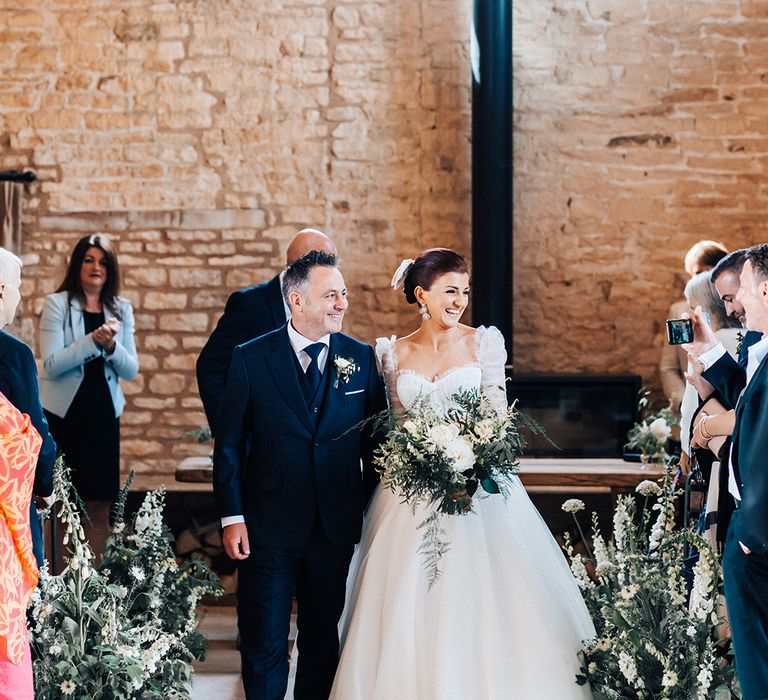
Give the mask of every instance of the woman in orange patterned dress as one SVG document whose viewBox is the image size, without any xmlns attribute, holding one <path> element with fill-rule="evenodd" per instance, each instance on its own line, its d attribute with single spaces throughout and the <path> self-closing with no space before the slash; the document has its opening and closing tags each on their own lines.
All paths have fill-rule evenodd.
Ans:
<svg viewBox="0 0 768 700">
<path fill-rule="evenodd" d="M 26 605 L 38 581 L 38 570 L 32 547 L 29 504 L 31 499 L 36 465 L 42 439 L 31 423 L 29 416 L 20 412 L 0 392 L 0 697 L 11 697 L 15 700 L 33 700 L 33 677 L 26 625 Z"/>
</svg>

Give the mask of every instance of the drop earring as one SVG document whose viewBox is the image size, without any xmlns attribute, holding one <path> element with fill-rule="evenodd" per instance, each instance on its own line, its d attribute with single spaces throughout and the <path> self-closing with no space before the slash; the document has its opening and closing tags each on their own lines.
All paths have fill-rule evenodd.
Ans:
<svg viewBox="0 0 768 700">
<path fill-rule="evenodd" d="M 422 303 L 419 307 L 419 312 L 421 315 L 424 321 L 427 321 L 431 320 L 431 316 L 428 311 L 427 306 L 423 304 Z"/>
</svg>

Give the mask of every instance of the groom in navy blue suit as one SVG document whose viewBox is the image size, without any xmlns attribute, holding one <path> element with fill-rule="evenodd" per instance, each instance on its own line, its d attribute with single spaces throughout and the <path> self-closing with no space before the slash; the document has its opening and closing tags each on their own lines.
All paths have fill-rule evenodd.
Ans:
<svg viewBox="0 0 768 700">
<path fill-rule="evenodd" d="M 354 545 L 360 540 L 364 506 L 376 481 L 371 462 L 373 440 L 368 431 L 355 426 L 386 406 L 372 348 L 340 333 L 347 304 L 345 285 L 334 255 L 313 251 L 286 268 L 282 291 L 291 311 L 291 321 L 277 330 L 235 347 L 220 410 L 214 454 L 214 491 L 222 520 L 224 545 L 228 555 L 239 562 L 238 609 L 243 681 L 248 699 L 282 700 L 286 691 L 288 671 L 287 641 L 293 593 L 297 596 L 299 661 L 295 686 L 295 699 L 328 698 L 340 652 L 337 627 L 344 603 L 346 577 Z"/>
</svg>

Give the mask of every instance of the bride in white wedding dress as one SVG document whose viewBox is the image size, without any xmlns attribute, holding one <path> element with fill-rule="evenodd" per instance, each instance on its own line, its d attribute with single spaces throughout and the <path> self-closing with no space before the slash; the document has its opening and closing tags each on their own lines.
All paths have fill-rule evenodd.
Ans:
<svg viewBox="0 0 768 700">
<path fill-rule="evenodd" d="M 474 513 L 441 518 L 451 548 L 441 559 L 442 576 L 430 590 L 419 548 L 424 532 L 417 527 L 432 511 L 403 504 L 401 496 L 379 485 L 369 505 L 361 541 L 350 570 L 347 604 L 341 625 L 342 653 L 331 696 L 337 700 L 557 700 L 592 697 L 589 688 L 576 685 L 581 641 L 594 636 L 594 627 L 562 552 L 516 476 L 507 487 L 507 496 L 474 497 Z M 500 410 L 505 410 L 504 365 L 506 358 L 503 337 L 495 327 L 473 329 L 458 322 L 468 302 L 469 273 L 465 259 L 447 249 L 431 249 L 400 269 L 407 301 L 419 304 L 422 320 L 419 330 L 404 339 L 377 340 L 377 353 L 382 366 L 390 406 L 396 413 L 420 395 L 429 395 L 439 409 L 446 410 L 457 390 L 481 386 L 494 393 Z"/>
</svg>

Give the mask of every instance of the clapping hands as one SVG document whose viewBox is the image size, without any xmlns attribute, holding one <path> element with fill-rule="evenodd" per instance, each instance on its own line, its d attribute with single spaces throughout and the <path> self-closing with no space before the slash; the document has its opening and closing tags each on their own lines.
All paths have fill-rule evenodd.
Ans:
<svg viewBox="0 0 768 700">
<path fill-rule="evenodd" d="M 111 318 L 91 333 L 94 342 L 110 354 L 115 348 L 115 338 L 120 329 L 120 323 L 116 318 Z"/>
</svg>

